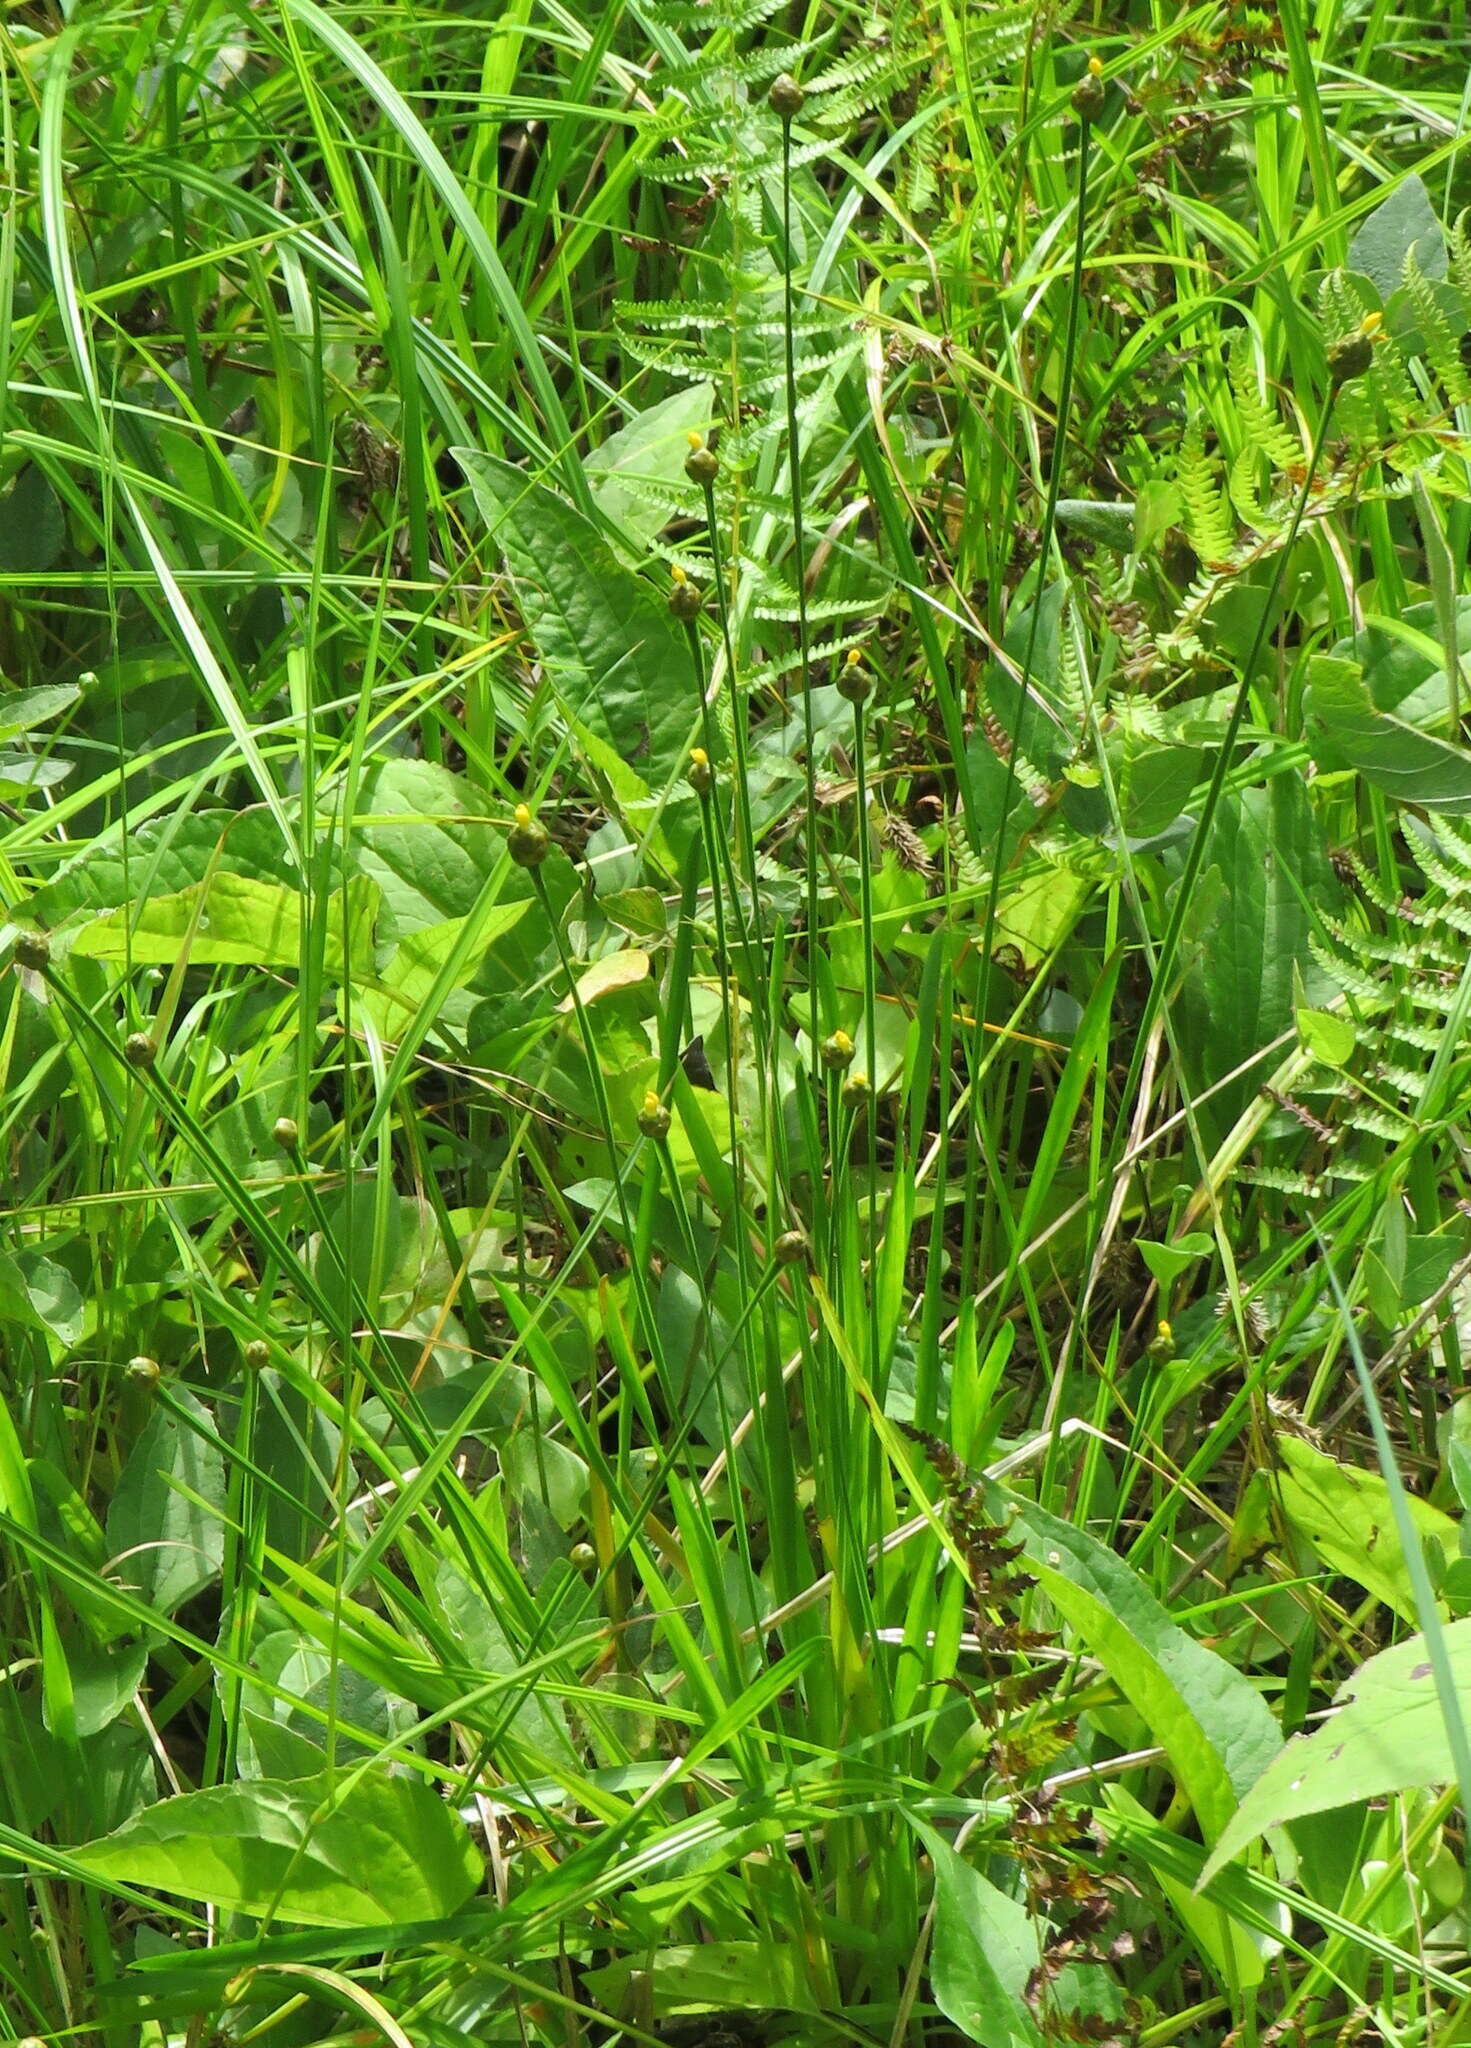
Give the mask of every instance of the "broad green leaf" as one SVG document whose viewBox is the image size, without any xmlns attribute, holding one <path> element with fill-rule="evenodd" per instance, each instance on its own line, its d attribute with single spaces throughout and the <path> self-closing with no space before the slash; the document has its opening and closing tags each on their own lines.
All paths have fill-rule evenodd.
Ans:
<svg viewBox="0 0 1471 2048">
<path fill-rule="evenodd" d="M 1140 556 L 1150 551 L 1181 518 L 1183 506 L 1178 485 L 1167 480 L 1147 481 L 1139 487 L 1135 508 L 1133 546 Z"/>
<path fill-rule="evenodd" d="M 217 872 L 213 878 L 171 895 L 150 897 L 135 909 L 124 906 L 79 927 L 72 940 L 72 952 L 89 958 L 172 965 L 186 950 L 190 964 L 259 966 L 295 970 L 302 964 L 306 901 L 297 889 L 233 873 Z M 347 883 L 345 909 L 340 894 L 316 906 L 314 916 L 325 924 L 324 968 L 332 979 L 372 970 L 373 926 L 380 898 L 375 884 L 357 876 Z"/>
<path fill-rule="evenodd" d="M 1407 606 L 1392 617 L 1370 615 L 1360 631 L 1333 644 L 1328 657 L 1358 663 L 1375 710 L 1393 714 L 1409 725 L 1444 731 L 1449 718 L 1449 703 L 1442 629 L 1433 600 Z M 1463 666 L 1471 654 L 1471 597 L 1462 597 L 1453 606 L 1456 644 Z"/>
<path fill-rule="evenodd" d="M 1345 1466 L 1300 1438 L 1282 1435 L 1275 1446 L 1283 1468 L 1276 1478 L 1281 1509 L 1289 1525 L 1307 1541 L 1329 1569 L 1350 1578 L 1408 1622 L 1418 1619 L 1418 1609 L 1396 1526 L 1388 1485 L 1379 1473 Z M 1449 1555 L 1457 1548 L 1457 1523 L 1424 1500 L 1411 1497 L 1407 1505 L 1422 1539 L 1435 1537 Z"/>
<path fill-rule="evenodd" d="M 321 1745 L 296 1729 L 265 1714 L 248 1708 L 241 1711 L 258 1767 L 252 1772 L 242 1771 L 242 1775 L 260 1779 L 291 1780 L 317 1777 L 322 1770 L 323 1752 Z"/>
<path fill-rule="evenodd" d="M 199 1431 L 214 1428 L 209 1411 L 185 1388 L 176 1386 L 170 1389 L 170 1406 L 156 1406 L 137 1441 L 120 1478 L 107 1516 L 107 1538 L 113 1554 L 112 1573 L 162 1614 L 171 1614 L 216 1578 L 224 1555 L 226 1484 L 222 1455 Z M 188 1417 L 197 1421 L 199 1429 L 189 1427 Z"/>
<path fill-rule="evenodd" d="M 1455 1767 L 1424 1636 L 1419 1634 L 1370 1658 L 1334 1695 L 1335 1714 L 1310 1733 L 1294 1737 L 1259 1777 L 1216 1844 L 1202 1874 L 1202 1884 L 1263 1832 L 1308 1815 L 1343 1807 L 1357 1807 L 1391 1793 L 1454 1782 Z M 1441 1631 L 1457 1694 L 1471 1699 L 1471 1619 L 1447 1623 Z"/>
<path fill-rule="evenodd" d="M 48 1820 L 67 1789 L 60 1745 L 45 1726 L 36 1691 L 24 1691 L 12 1681 L 0 1694 L 0 1781 L 6 1788 L 6 1822 L 32 1834 Z"/>
<path fill-rule="evenodd" d="M 1131 841 L 1146 841 L 1166 829 L 1184 810 L 1199 779 L 1203 760 L 1202 750 L 1152 744 L 1127 753 L 1115 768 L 1125 834 Z"/>
<path fill-rule="evenodd" d="M 509 1638 L 497 1609 L 452 1562 L 446 1561 L 439 1567 L 434 1587 L 456 1645 L 463 1651 L 466 1665 L 489 1676 L 517 1677 L 524 1662 Z M 542 1686 L 522 1686 L 516 1690 L 517 1705 L 506 1732 L 525 1746 L 543 1768 L 572 1763 L 576 1754 L 568 1731 L 564 1706 L 554 1693 Z M 513 1694 L 509 1691 L 496 1697 L 489 1711 L 497 1723 L 503 1722 Z M 583 1467 L 583 1494 L 586 1490 L 586 1471 Z"/>
<path fill-rule="evenodd" d="M 1134 545 L 1135 505 L 1129 501 L 1102 501 L 1062 499 L 1057 502 L 1056 517 L 1062 525 L 1081 534 L 1083 538 L 1121 553 L 1129 553 Z"/>
<path fill-rule="evenodd" d="M 528 633 L 569 712 L 610 743 L 653 789 L 662 789 L 680 772 L 698 717 L 698 692 L 687 641 L 648 581 L 620 562 L 589 519 L 552 491 L 509 464 L 472 449 L 456 449 L 493 540 L 505 557 Z"/>
<path fill-rule="evenodd" d="M 441 1307 L 453 1280 L 453 1269 L 430 1202 L 405 1193 L 391 1196 L 384 1205 L 376 1243 L 373 1212 L 360 1194 L 353 1202 L 343 1193 L 324 1198 L 319 1212 L 326 1228 L 311 1238 L 311 1254 L 317 1282 L 340 1316 L 355 1317 L 361 1303 L 397 1327 L 406 1325 L 419 1306 Z M 352 1282 L 349 1293 L 344 1259 Z"/>
<path fill-rule="evenodd" d="M 488 816 L 486 797 L 465 780 L 434 762 L 394 759 L 379 764 L 365 778 L 358 801 L 357 856 L 359 869 L 378 883 L 384 900 L 381 938 L 403 940 L 407 935 L 469 915 L 476 907 L 485 878 L 505 853 L 505 831 Z M 550 936 L 539 916 L 500 931 L 497 956 L 511 972 L 527 975 Z M 553 907 L 562 907 L 575 885 L 569 862 L 555 851 L 541 870 Z M 503 905 L 533 902 L 537 890 L 524 870 L 511 870 L 500 897 Z"/>
<path fill-rule="evenodd" d="M 220 866 L 232 873 L 278 884 L 282 877 L 282 844 L 275 822 L 264 812 L 241 813 L 213 810 L 153 818 L 127 833 L 126 851 L 115 837 L 90 841 L 31 901 L 38 917 L 52 926 L 79 908 L 104 909 L 137 905 L 140 898 L 177 893 L 204 879 L 218 855 Z"/>
<path fill-rule="evenodd" d="M 426 1783 L 377 1768 L 360 1775 L 245 1781 L 167 1799 L 145 1810 L 109 1836 L 70 1852 L 97 1877 L 150 1888 L 226 1910 L 313 1926 L 366 1927 L 444 1917 L 464 1906 L 483 1876 L 481 1861 L 452 1809 Z"/>
<path fill-rule="evenodd" d="M 278 1489 L 261 1493 L 266 1543 L 292 1556 L 306 1556 L 330 1523 L 333 1510 L 332 1476 L 340 1470 L 341 1440 L 338 1427 L 302 1387 L 269 1368 L 258 1373 L 259 1402 L 251 1444 L 253 1463 Z"/>
<path fill-rule="evenodd" d="M 8 1320 L 52 1335 L 64 1349 L 76 1344 L 85 1324 L 85 1304 L 76 1283 L 66 1269 L 34 1249 L 25 1249 L 13 1254 L 0 1251 L 0 1325 Z"/>
<path fill-rule="evenodd" d="M 1343 1067 L 1352 1055 L 1356 1042 L 1356 1032 L 1352 1020 L 1344 1014 L 1300 1007 L 1295 1014 L 1298 1033 L 1304 1047 L 1327 1066 Z"/>
<path fill-rule="evenodd" d="M 1446 240 L 1426 185 L 1417 173 L 1406 176 L 1358 229 L 1348 249 L 1348 269 L 1370 279 L 1386 303 L 1400 283 L 1406 258 L 1413 248 L 1422 273 L 1428 278 L 1445 277 L 1447 268 Z"/>
<path fill-rule="evenodd" d="M 1024 1544 L 1030 1570 L 1091 1655 L 1095 1656 L 1148 1725 L 1152 1739 L 1165 1750 L 1179 1787 L 1191 1801 L 1204 1839 L 1214 1841 L 1226 1826 L 1239 1800 L 1281 1743 L 1277 1727 L 1259 1692 L 1242 1673 L 1182 1630 L 1125 1561 L 1084 1530 L 1002 1492 L 1003 1511 L 1015 1504 L 1014 1538 Z"/>
<path fill-rule="evenodd" d="M 51 684 L 0 696 L 0 738 L 6 739 L 49 721 L 78 701 L 82 694 L 78 685 L 67 683 Z"/>
<path fill-rule="evenodd" d="M 101 1732 L 132 1704 L 142 1682 L 149 1654 L 144 1644 L 116 1644 L 105 1647 L 77 1640 L 68 1646 L 67 1657 L 73 1691 L 78 1736 L 86 1738 Z"/>
<path fill-rule="evenodd" d="M 1376 708 L 1357 663 L 1331 656 L 1318 656 L 1309 661 L 1304 705 L 1308 735 L 1316 763 L 1325 770 L 1353 768 L 1372 786 L 1397 801 L 1457 815 L 1471 812 L 1471 753 Z"/>
<path fill-rule="evenodd" d="M 447 963 L 467 934 L 467 920 L 453 918 L 406 933 L 379 974 L 358 990 L 356 997 L 385 1039 L 398 1039 L 429 997 Z M 532 905 L 528 898 L 487 906 L 480 915 L 471 943 L 465 948 L 441 1015 L 457 1027 L 462 1026 L 475 999 L 463 994 L 464 985 L 475 978 L 488 951 L 500 938 L 512 931 Z"/>
<path fill-rule="evenodd" d="M 1291 1028 L 1300 990 L 1312 1001 L 1328 996 L 1333 987 L 1311 954 L 1312 903 L 1333 907 L 1342 893 L 1331 867 L 1321 829 L 1302 777 L 1290 772 L 1273 775 L 1267 787 L 1224 794 L 1211 828 L 1205 869 L 1215 869 L 1221 883 L 1212 902 L 1204 885 L 1197 893 L 1209 913 L 1193 935 L 1197 941 L 1175 1012 L 1182 1048 L 1193 1072 L 1206 1084 L 1220 1080 Z M 1214 1125 L 1232 1120 L 1255 1092 L 1261 1076 L 1250 1073 L 1217 1094 L 1203 1110 Z"/>
<path fill-rule="evenodd" d="M 689 432 L 707 433 L 713 413 L 713 386 L 706 380 L 685 387 L 634 417 L 587 456 L 583 466 L 599 509 L 623 532 L 639 555 L 672 518 L 671 496 L 675 490 L 688 494 L 683 465 L 689 453 Z"/>
<path fill-rule="evenodd" d="M 0 750 L 0 787 L 8 795 L 19 792 L 53 787 L 66 780 L 74 772 L 75 762 L 57 758 L 44 759 L 32 754 L 15 753 Z"/>
<path fill-rule="evenodd" d="M 1215 1248 L 1214 1240 L 1206 1233 L 1194 1232 L 1168 1242 L 1141 1239 L 1136 1241 L 1137 1247 L 1150 1273 L 1162 1288 L 1167 1288 L 1176 1277 L 1201 1258 L 1211 1255 Z"/>
<path fill-rule="evenodd" d="M 42 471 L 33 464 L 26 467 L 0 499 L 0 574 L 45 572 L 55 564 L 66 542 L 65 514 L 54 490 Z"/>
<path fill-rule="evenodd" d="M 1037 2048 L 1043 2038 L 1027 2001 L 1027 1987 L 1038 1963 L 1042 1936 L 1027 1910 L 968 1864 L 939 1832 L 916 1820 L 911 1823 L 933 1861 L 935 1885 L 935 1918 L 931 1957 L 931 1982 L 936 2004 L 949 2020 L 981 2048 Z"/>
<path fill-rule="evenodd" d="M 1058 580 L 1049 584 L 1035 604 L 1015 610 L 1008 618 L 1002 646 L 1008 662 L 993 661 L 986 670 L 985 688 L 994 711 L 1009 736 L 1020 744 L 1049 778 L 1056 778 L 1072 745 L 1073 722 L 1068 720 L 1061 703 L 1061 637 L 1064 584 Z M 1019 681 L 1023 672 L 1029 672 L 1028 690 L 1024 695 Z"/>
<path fill-rule="evenodd" d="M 586 1516 L 589 1477 L 586 1462 L 574 1451 L 550 1436 L 538 1443 L 532 1430 L 524 1428 L 515 1432 L 500 1450 L 500 1468 L 513 1495 L 543 1500 L 558 1526 L 568 1533 Z"/>
<path fill-rule="evenodd" d="M 796 1942 L 751 1942 L 717 1940 L 663 1949 L 582 1972 L 582 1981 L 608 2010 L 621 2010 L 635 1970 L 646 1973 L 656 2021 L 688 2010 L 718 2013 L 769 2009 L 802 2012 L 816 2011 Z"/>
</svg>

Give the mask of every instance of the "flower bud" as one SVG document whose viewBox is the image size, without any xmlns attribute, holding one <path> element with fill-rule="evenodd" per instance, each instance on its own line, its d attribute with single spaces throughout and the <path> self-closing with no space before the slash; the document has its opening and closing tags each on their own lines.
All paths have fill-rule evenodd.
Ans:
<svg viewBox="0 0 1471 2048">
<path fill-rule="evenodd" d="M 591 1572 L 596 1568 L 597 1562 L 596 1551 L 592 1545 L 584 1541 L 573 1546 L 569 1554 L 569 1561 L 576 1570 L 583 1572 Z"/>
<path fill-rule="evenodd" d="M 861 1071 L 854 1071 L 845 1077 L 840 1093 L 843 1106 L 855 1112 L 866 1108 L 872 1097 L 872 1087 L 867 1075 Z"/>
<path fill-rule="evenodd" d="M 1161 1320 L 1157 1327 L 1156 1333 L 1148 1348 L 1148 1355 L 1154 1362 L 1163 1364 L 1171 1362 L 1175 1356 L 1175 1347 L 1172 1329 L 1169 1321 Z"/>
<path fill-rule="evenodd" d="M 868 696 L 872 687 L 872 677 L 863 666 L 861 650 L 855 647 L 849 650 L 836 681 L 836 688 L 843 698 L 856 706 L 862 704 Z"/>
<path fill-rule="evenodd" d="M 243 1350 L 244 1364 L 252 1371 L 261 1371 L 269 1364 L 270 1350 L 269 1344 L 261 1339 L 252 1339 L 245 1344 Z"/>
<path fill-rule="evenodd" d="M 713 785 L 713 771 L 705 749 L 697 747 L 691 750 L 687 779 L 692 789 L 701 797 L 708 795 Z"/>
<path fill-rule="evenodd" d="M 832 1072 L 844 1072 L 851 1066 L 855 1053 L 854 1043 L 848 1032 L 838 1029 L 823 1039 L 819 1048 L 819 1054 L 823 1067 Z"/>
<path fill-rule="evenodd" d="M 294 1119 L 283 1115 L 273 1123 L 271 1136 L 274 1143 L 283 1150 L 294 1150 L 297 1146 L 299 1139 L 298 1125 Z"/>
<path fill-rule="evenodd" d="M 806 93 L 791 74 L 783 72 L 774 79 L 768 91 L 768 102 L 784 122 L 789 122 L 800 113 L 805 102 Z"/>
<path fill-rule="evenodd" d="M 672 586 L 667 600 L 669 610 L 678 620 L 689 622 L 698 617 L 703 607 L 704 599 L 702 591 L 689 578 L 681 567 L 676 564 L 672 571 Z"/>
<path fill-rule="evenodd" d="M 154 1065 L 157 1055 L 157 1049 L 153 1039 L 149 1033 L 138 1031 L 129 1034 L 124 1041 L 123 1053 L 126 1064 L 137 1069 L 147 1069 Z"/>
<path fill-rule="evenodd" d="M 636 1120 L 639 1130 L 645 1137 L 655 1141 L 660 1141 L 667 1137 L 671 1124 L 671 1113 L 655 1091 L 651 1089 L 646 1092 Z"/>
<path fill-rule="evenodd" d="M 126 1368 L 127 1376 L 133 1383 L 146 1391 L 154 1387 L 160 1378 L 161 1370 L 157 1360 L 146 1354 L 137 1354 L 129 1360 Z"/>
<path fill-rule="evenodd" d="M 772 1249 L 772 1259 L 778 1266 L 791 1267 L 807 1263 L 809 1252 L 806 1236 L 800 1230 L 790 1230 L 777 1237 Z"/>
<path fill-rule="evenodd" d="M 1103 68 L 1101 61 L 1095 56 L 1089 59 L 1087 73 L 1074 88 L 1071 97 L 1071 105 L 1082 120 L 1091 121 L 1101 112 L 1105 101 L 1106 91 L 1101 75 Z"/>
<path fill-rule="evenodd" d="M 524 869 L 534 869 L 545 860 L 550 850 L 550 838 L 545 828 L 534 818 L 528 806 L 521 804 L 516 807 L 513 826 L 507 836 L 507 849 L 514 863 Z"/>
<path fill-rule="evenodd" d="M 1372 365 L 1374 338 L 1382 324 L 1382 314 L 1373 312 L 1365 316 L 1357 332 L 1340 340 L 1329 350 L 1328 361 L 1330 381 L 1334 388 L 1364 375 Z"/>
<path fill-rule="evenodd" d="M 690 451 L 684 465 L 686 475 L 693 482 L 703 487 L 714 483 L 719 470 L 719 462 L 713 451 L 706 446 L 703 436 L 692 430 L 688 436 Z"/>
</svg>

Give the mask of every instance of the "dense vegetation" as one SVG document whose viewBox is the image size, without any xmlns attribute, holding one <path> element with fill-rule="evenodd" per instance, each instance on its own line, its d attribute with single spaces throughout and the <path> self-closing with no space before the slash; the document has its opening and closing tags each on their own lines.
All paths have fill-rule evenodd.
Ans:
<svg viewBox="0 0 1471 2048">
<path fill-rule="evenodd" d="M 90 2044 L 709 2045 L 1416 2043 L 1471 2040 L 1465 1837 L 1471 1673 L 1471 1138 L 1471 292 L 1465 18 L 1446 1 L 819 1 L 17 0 L 0 26 L 7 210 L 0 228 L 0 883 L 2 887 L 0 2034 Z"/>
</svg>

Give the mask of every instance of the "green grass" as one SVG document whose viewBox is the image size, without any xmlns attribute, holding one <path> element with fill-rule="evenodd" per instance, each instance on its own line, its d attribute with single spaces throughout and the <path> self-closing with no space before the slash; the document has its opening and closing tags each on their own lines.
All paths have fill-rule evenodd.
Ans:
<svg viewBox="0 0 1471 2048">
<path fill-rule="evenodd" d="M 1468 1316 L 1471 519 L 1471 264 L 1460 42 L 1435 7 L 907 5 L 332 6 L 15 6 L 0 31 L 8 207 L 0 233 L 0 874 L 7 954 L 0 1027 L 1 2038 L 124 2044 L 910 2045 L 1451 2043 L 1471 2029 L 1465 1889 L 1471 1436 L 1460 1347 Z"/>
</svg>

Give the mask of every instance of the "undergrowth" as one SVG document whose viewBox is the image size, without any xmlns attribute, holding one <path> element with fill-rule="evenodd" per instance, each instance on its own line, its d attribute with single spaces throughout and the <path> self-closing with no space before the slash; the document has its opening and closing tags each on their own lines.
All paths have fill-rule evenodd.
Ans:
<svg viewBox="0 0 1471 2048">
<path fill-rule="evenodd" d="M 0 25 L 8 209 L 0 230 L 0 887 L 3 891 L 0 1593 L 0 2032 L 26 2042 L 517 2044 L 1138 2044 L 1138 2048 L 1467 2040 L 1471 1411 L 1467 1406 L 1471 869 L 1471 266 L 1460 45 L 1434 7 L 895 4 L 337 5 L 24 3 Z"/>
</svg>

